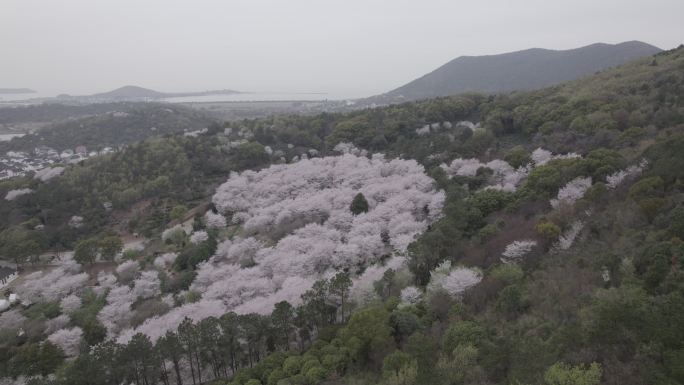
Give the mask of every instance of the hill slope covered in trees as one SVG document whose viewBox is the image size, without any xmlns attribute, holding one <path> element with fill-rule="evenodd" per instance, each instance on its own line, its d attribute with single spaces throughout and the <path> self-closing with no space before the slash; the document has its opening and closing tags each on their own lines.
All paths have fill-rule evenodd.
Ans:
<svg viewBox="0 0 684 385">
<path fill-rule="evenodd" d="M 177 105 L 150 103 L 109 103 L 100 105 L 81 106 L 45 105 L 0 109 L 0 122 L 5 118 L 9 120 L 25 120 L 27 115 L 34 113 L 43 114 L 47 117 L 56 116 L 67 116 L 64 120 L 49 124 L 34 132 L 0 144 L 0 151 L 25 151 L 32 152 L 36 147 L 47 146 L 60 151 L 82 145 L 92 149 L 101 149 L 105 147 L 114 147 L 143 140 L 148 137 L 175 134 L 202 129 L 215 122 L 212 119 L 197 111 Z"/>
<path fill-rule="evenodd" d="M 36 384 L 202 383 L 251 385 L 324 384 L 675 384 L 684 382 L 684 287 L 682 283 L 684 251 L 684 46 L 548 89 L 495 96 L 460 95 L 342 114 L 277 117 L 229 123 L 194 137 L 151 138 L 111 156 L 72 166 L 48 182 L 28 176 L 0 183 L 0 195 L 15 194 L 2 207 L 2 245 L 34 241 L 37 249 L 54 247 L 60 230 L 76 248 L 75 260 L 64 261 L 57 269 L 25 276 L 16 291 L 33 302 L 28 306 L 17 304 L 0 316 L 0 373 L 6 377 L 30 376 Z M 121 211 L 145 201 L 155 207 L 131 224 L 151 237 L 147 247 L 115 257 L 110 248 L 114 217 L 101 204 L 109 200 Z M 213 196 L 212 205 L 201 207 L 187 232 L 170 220 L 179 212 L 162 208 L 192 204 Z M 271 284 L 304 295 L 281 298 Z M 354 167 L 327 168 L 336 162 L 354 162 Z M 69 226 L 72 216 L 82 216 L 81 227 Z M 440 190 L 444 201 L 426 204 Z M 100 272 L 107 263 L 115 263 L 115 269 Z M 54 191 L 69 193 L 69 199 L 53 195 Z M 375 181 L 390 178 L 388 187 Z"/>
</svg>

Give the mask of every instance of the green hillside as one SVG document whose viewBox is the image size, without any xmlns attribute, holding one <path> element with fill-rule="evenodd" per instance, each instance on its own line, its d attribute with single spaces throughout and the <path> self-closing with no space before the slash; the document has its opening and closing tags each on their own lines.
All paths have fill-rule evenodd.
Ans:
<svg viewBox="0 0 684 385">
<path fill-rule="evenodd" d="M 34 191 L 0 205 L 0 256 L 20 256 L 28 261 L 38 253 L 110 236 L 122 219 L 104 210 L 102 203 L 112 201 L 116 213 L 136 213 L 124 226 L 154 238 L 174 217 L 172 207 L 190 208 L 207 202 L 215 187 L 233 171 L 256 169 L 314 151 L 327 156 L 340 141 L 392 158 L 416 159 L 447 194 L 442 216 L 408 247 L 408 271 L 387 269 L 374 286 L 379 300 L 364 305 L 345 303 L 350 283 L 345 271 L 316 283 L 303 297 L 300 307 L 280 301 L 270 315 L 228 313 L 193 323 L 189 319 L 154 343 L 141 333 L 124 345 L 108 340 L 94 315 L 102 309 L 104 298 L 88 292 L 81 309 L 69 322 L 85 329 L 84 345 L 78 358 L 68 361 L 55 345 L 43 343 L 45 319 L 57 317 L 56 303 L 35 304 L 24 312 L 30 321 L 23 336 L 0 334 L 0 376 L 56 374 L 55 378 L 35 379 L 32 384 L 169 384 L 174 362 L 187 357 L 193 375 L 182 383 L 251 385 L 376 384 L 684 384 L 684 46 L 581 79 L 541 90 L 494 96 L 465 94 L 343 114 L 277 117 L 226 123 L 196 137 L 173 136 L 149 138 L 118 153 L 68 167 L 62 175 L 47 183 L 28 177 L 0 182 L 0 196 L 25 187 Z M 210 241 L 202 248 L 180 239 L 126 257 L 150 265 L 155 252 L 177 252 L 180 256 L 162 290 L 164 294 L 184 293 L 183 301 L 195 302 L 203 293 L 185 292 L 197 266 L 215 251 L 217 238 L 228 235 L 209 231 Z M 435 281 L 453 266 L 477 274 L 481 280 L 455 295 L 435 289 Z M 490 189 L 499 158 L 526 174 L 513 188 Z M 157 299 L 136 304 L 153 316 L 168 311 Z M 484 163 L 471 173 L 452 172 L 459 159 Z M 73 214 L 82 216 L 86 225 L 77 229 L 65 225 Z M 421 294 L 408 302 L 404 290 L 412 285 Z"/>
<path fill-rule="evenodd" d="M 49 119 L 56 115 L 65 115 L 70 113 L 74 115 L 56 123 L 50 124 L 35 132 L 0 144 L 0 151 L 33 151 L 35 147 L 47 146 L 60 151 L 82 145 L 92 149 L 101 149 L 105 147 L 114 147 L 142 140 L 149 137 L 173 134 L 181 134 L 186 130 L 190 131 L 204 128 L 213 123 L 212 119 L 196 111 L 178 106 L 152 103 L 112 103 L 85 107 L 78 107 L 58 105 L 42 105 L 0 110 L 0 122 L 5 116 L 8 121 L 13 118 L 26 120 L 26 115 L 43 113 Z"/>
</svg>

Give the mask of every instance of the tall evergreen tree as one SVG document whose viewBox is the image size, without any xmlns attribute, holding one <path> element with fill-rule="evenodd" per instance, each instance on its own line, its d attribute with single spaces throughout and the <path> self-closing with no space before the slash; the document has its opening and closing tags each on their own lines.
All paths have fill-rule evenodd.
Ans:
<svg viewBox="0 0 684 385">
<path fill-rule="evenodd" d="M 350 206 L 350 211 L 355 215 L 359 215 L 359 214 L 368 212 L 369 208 L 368 203 L 365 197 L 362 193 L 359 192 L 354 198 Z"/>
</svg>

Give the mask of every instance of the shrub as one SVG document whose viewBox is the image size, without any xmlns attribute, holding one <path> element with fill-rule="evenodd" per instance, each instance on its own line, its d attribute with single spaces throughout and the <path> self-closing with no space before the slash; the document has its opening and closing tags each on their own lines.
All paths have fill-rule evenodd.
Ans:
<svg viewBox="0 0 684 385">
<path fill-rule="evenodd" d="M 321 364 L 317 358 L 310 358 L 305 361 L 300 370 L 301 373 L 308 373 L 310 369 L 321 366 Z"/>
<path fill-rule="evenodd" d="M 322 359 L 322 363 L 323 367 L 329 371 L 333 371 L 341 375 L 346 369 L 348 362 L 348 360 L 345 355 L 341 354 L 325 354 Z"/>
<path fill-rule="evenodd" d="M 524 277 L 524 273 L 521 267 L 517 264 L 501 264 L 494 267 L 490 272 L 490 277 L 496 278 L 502 281 L 507 284 L 515 283 L 519 281 Z"/>
<path fill-rule="evenodd" d="M 602 372 L 601 365 L 595 362 L 586 367 L 581 365 L 575 367 L 562 363 L 557 363 L 553 365 L 545 372 L 544 377 L 546 384 L 551 385 L 596 385 L 600 383 Z"/>
<path fill-rule="evenodd" d="M 286 373 L 285 375 L 284 371 L 279 368 L 273 370 L 268 377 L 267 381 L 267 385 L 277 385 L 279 381 L 286 378 Z"/>
<path fill-rule="evenodd" d="M 684 239 L 684 205 L 679 204 L 674 210 L 669 213 L 668 220 L 670 224 L 670 230 L 672 235 L 681 238 L 679 239 Z"/>
<path fill-rule="evenodd" d="M 488 224 L 479 230 L 477 235 L 481 243 L 485 243 L 488 240 L 492 238 L 497 233 L 499 229 L 497 225 L 495 224 Z"/>
<path fill-rule="evenodd" d="M 469 199 L 469 203 L 471 204 L 480 211 L 482 216 L 484 217 L 492 213 L 502 209 L 513 200 L 514 195 L 511 193 L 499 190 L 492 189 L 488 189 L 477 192 Z"/>
<path fill-rule="evenodd" d="M 643 214 L 645 215 L 649 222 L 652 222 L 655 218 L 660 212 L 662 208 L 665 204 L 665 200 L 662 198 L 647 198 L 639 201 L 638 204 Z"/>
<path fill-rule="evenodd" d="M 485 336 L 485 331 L 483 327 L 472 321 L 457 321 L 449 326 L 449 327 L 444 334 L 443 339 L 443 351 L 452 352 L 457 346 L 462 345 L 469 344 L 474 346 L 478 346 Z"/>
<path fill-rule="evenodd" d="M 516 146 L 509 150 L 504 157 L 504 160 L 512 166 L 512 167 L 517 168 L 524 166 L 531 162 L 530 152 L 525 149 L 524 147 L 520 146 Z"/>
<path fill-rule="evenodd" d="M 508 316 L 516 315 L 523 310 L 524 306 L 523 293 L 521 289 L 518 285 L 509 285 L 500 292 L 495 306 L 498 311 Z"/>
<path fill-rule="evenodd" d="M 560 227 L 551 222 L 543 221 L 536 224 L 535 229 L 541 236 L 550 241 L 557 240 L 561 233 Z"/>
<path fill-rule="evenodd" d="M 308 384 L 313 385 L 319 384 L 321 382 L 326 379 L 327 375 L 327 371 L 323 367 L 319 366 L 314 366 L 307 371 L 305 377 Z"/>
<path fill-rule="evenodd" d="M 138 258 L 142 255 L 142 251 L 135 249 L 128 249 L 123 252 L 123 259 L 128 260 L 134 260 Z"/>
<path fill-rule="evenodd" d="M 285 374 L 289 376 L 293 376 L 299 373 L 301 368 L 303 364 L 303 359 L 299 356 L 291 356 L 286 359 L 283 364 L 283 370 Z"/>
<path fill-rule="evenodd" d="M 662 195 L 664 188 L 664 182 L 662 178 L 658 176 L 652 177 L 644 178 L 635 183 L 629 190 L 629 197 L 637 202 L 643 199 Z"/>
<path fill-rule="evenodd" d="M 386 356 L 383 361 L 383 375 L 386 377 L 390 377 L 393 375 L 399 375 L 401 369 L 408 365 L 410 363 L 411 359 L 408 354 L 398 350 Z"/>
</svg>

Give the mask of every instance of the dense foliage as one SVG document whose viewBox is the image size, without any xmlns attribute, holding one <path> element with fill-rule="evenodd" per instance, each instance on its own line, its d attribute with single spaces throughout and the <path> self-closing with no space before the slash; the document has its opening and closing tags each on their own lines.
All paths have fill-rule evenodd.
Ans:
<svg viewBox="0 0 684 385">
<path fill-rule="evenodd" d="M 2 313 L 2 375 L 15 377 L 56 373 L 55 379 L 34 379 L 37 384 L 198 383 L 207 381 L 244 385 L 270 385 L 336 383 L 373 384 L 675 384 L 684 382 L 684 285 L 684 98 L 684 47 L 547 90 L 487 97 L 470 94 L 338 115 L 277 117 L 226 124 L 225 131 L 196 136 L 147 140 L 112 156 L 72 167 L 48 183 L 25 179 L 2 183 L 2 193 L 23 188 L 33 190 L 3 205 L 3 244 L 10 252 L 46 246 L 51 204 L 62 204 L 60 224 L 80 214 L 86 227 L 63 227 L 65 239 L 80 240 L 83 257 L 118 245 L 102 231 L 110 227 L 102 203 L 105 199 L 121 210 L 147 200 L 174 206 L 208 199 L 218 178 L 225 180 L 229 171 L 290 162 L 295 170 L 317 162 L 300 160 L 332 153 L 334 146 L 362 157 L 364 152 L 342 142 L 392 157 L 415 158 L 446 193 L 441 216 L 394 258 L 356 272 L 353 267 L 317 278 L 298 299 L 273 303 L 269 314 L 226 312 L 219 302 L 211 315 L 195 276 L 209 276 L 215 266 L 203 261 L 234 256 L 231 277 L 264 271 L 253 246 L 263 241 L 271 252 L 278 247 L 280 219 L 300 210 L 323 207 L 324 200 L 275 199 L 267 205 L 253 205 L 281 189 L 259 185 L 259 179 L 282 170 L 284 166 L 232 176 L 216 195 L 213 209 L 197 220 L 190 237 L 179 227 L 164 226 L 171 216 L 159 215 L 157 224 L 147 227 L 151 236 L 166 228 L 156 249 L 125 253 L 114 274 L 100 274 L 96 292 L 78 290 L 91 275 L 68 263 L 58 271 L 33 273 L 54 290 L 28 284 L 34 305 Z M 131 333 L 115 341 L 113 331 L 133 327 L 181 308 L 188 317 L 162 335 Z M 352 221 L 363 220 L 378 202 L 371 191 L 361 191 L 370 211 L 351 214 L 357 189 L 350 188 L 334 208 Z M 371 282 L 372 296 L 361 299 L 354 296 L 354 273 Z M 396 242 L 391 233 L 377 232 L 372 239 L 379 244 Z M 262 276 L 239 288 L 239 295 L 250 295 Z M 70 199 L 47 200 L 48 192 L 71 191 Z M 305 268 L 318 261 L 307 249 Z M 281 260 L 276 273 L 289 267 Z M 128 201 L 120 194 L 133 190 Z M 219 292 L 231 289 L 228 280 Z M 315 183 L 325 183 L 324 172 Z M 249 230 L 254 240 L 244 242 Z"/>
<path fill-rule="evenodd" d="M 185 131 L 191 131 L 204 128 L 213 123 L 212 119 L 191 109 L 178 106 L 149 103 L 108 103 L 89 106 L 70 106 L 52 105 L 19 107 L 0 110 L 0 123 L 18 120 L 29 120 L 31 115 L 35 121 L 41 122 L 45 119 L 58 121 L 44 127 L 34 133 L 13 139 L 9 142 L 0 143 L 0 151 L 5 152 L 9 150 L 33 151 L 35 147 L 46 146 L 59 150 L 74 149 L 78 146 L 85 146 L 90 151 L 99 150 L 105 147 L 114 147 L 142 140 L 148 137 L 173 134 L 181 134 Z"/>
</svg>

